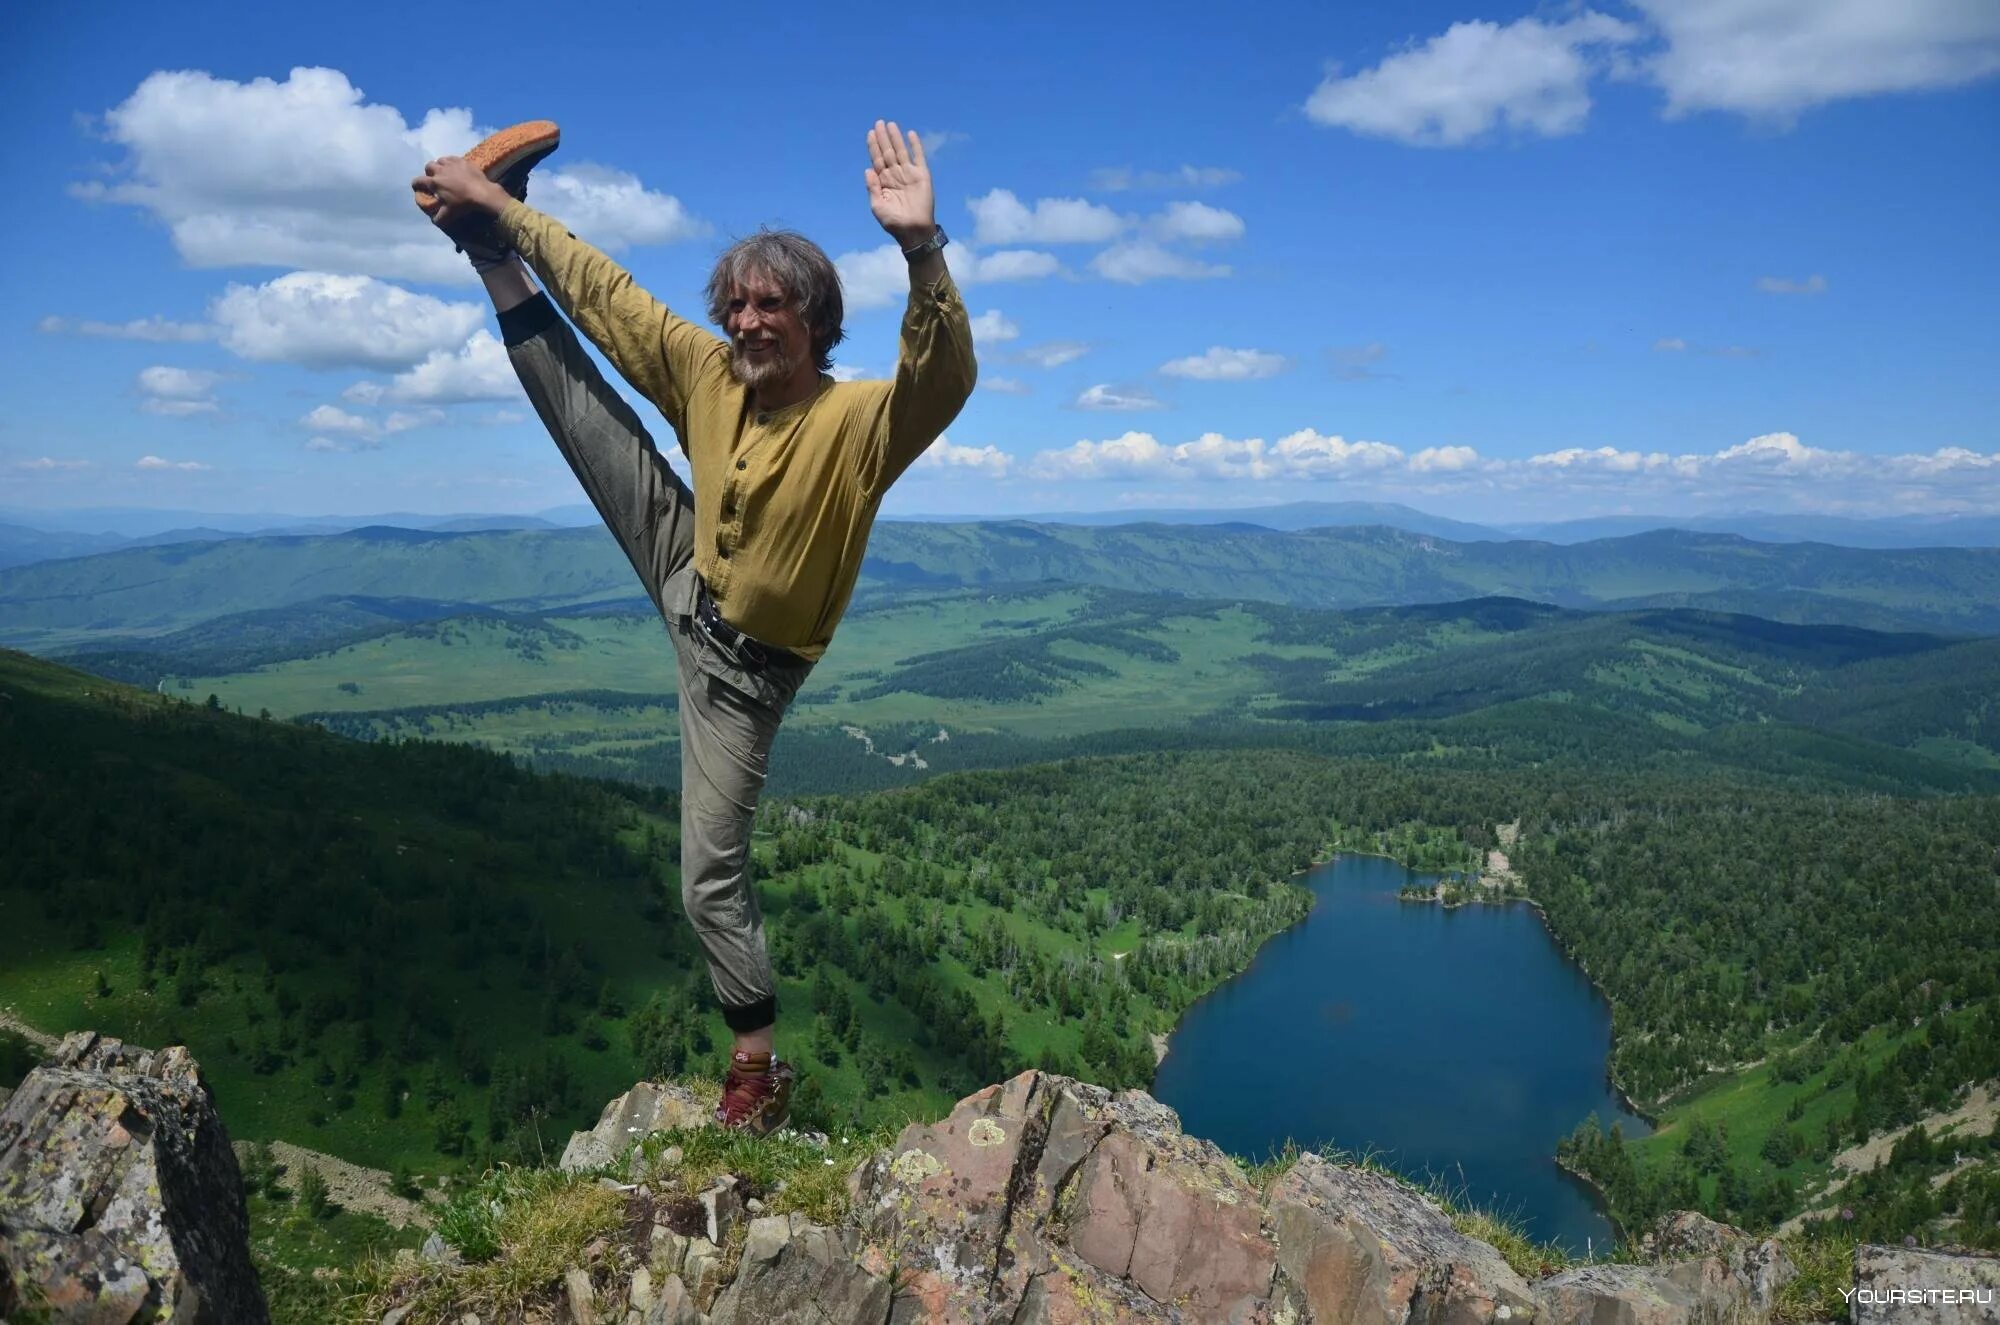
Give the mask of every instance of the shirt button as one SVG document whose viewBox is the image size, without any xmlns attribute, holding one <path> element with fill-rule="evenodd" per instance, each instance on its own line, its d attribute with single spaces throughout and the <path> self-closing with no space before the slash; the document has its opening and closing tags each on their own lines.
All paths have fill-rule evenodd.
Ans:
<svg viewBox="0 0 2000 1325">
<path fill-rule="evenodd" d="M 739 459 L 736 463 L 736 467 L 739 471 L 747 469 L 747 460 L 743 459 Z"/>
</svg>

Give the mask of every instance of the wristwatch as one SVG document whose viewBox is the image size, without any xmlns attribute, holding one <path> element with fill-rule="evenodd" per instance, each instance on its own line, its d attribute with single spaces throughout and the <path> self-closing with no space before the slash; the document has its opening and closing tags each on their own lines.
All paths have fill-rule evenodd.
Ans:
<svg viewBox="0 0 2000 1325">
<path fill-rule="evenodd" d="M 932 236 L 918 245 L 902 251 L 905 258 L 911 262 L 944 248 L 949 241 L 943 226 L 936 226 Z"/>
</svg>

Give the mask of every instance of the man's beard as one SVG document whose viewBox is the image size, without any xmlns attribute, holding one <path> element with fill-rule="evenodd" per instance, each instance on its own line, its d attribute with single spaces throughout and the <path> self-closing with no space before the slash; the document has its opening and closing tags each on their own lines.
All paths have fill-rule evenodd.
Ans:
<svg viewBox="0 0 2000 1325">
<path fill-rule="evenodd" d="M 756 390 L 782 383 L 790 378 L 795 366 L 794 361 L 780 348 L 775 347 L 769 355 L 756 363 L 749 362 L 739 345 L 731 356 L 731 371 L 736 380 L 747 388 Z"/>
</svg>

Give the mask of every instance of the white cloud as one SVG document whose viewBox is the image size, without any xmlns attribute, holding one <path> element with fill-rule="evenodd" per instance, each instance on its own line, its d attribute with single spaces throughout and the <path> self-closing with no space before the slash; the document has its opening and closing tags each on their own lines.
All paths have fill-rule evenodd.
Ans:
<svg viewBox="0 0 2000 1325">
<path fill-rule="evenodd" d="M 1021 202 L 1011 191 L 995 188 L 982 197 L 968 199 L 966 204 L 975 219 L 975 240 L 989 244 L 1033 244 L 1100 243 L 1114 238 L 1126 229 L 1129 221 L 1112 209 L 1077 198 L 1047 198 L 1035 200 L 1032 207 Z"/>
<path fill-rule="evenodd" d="M 969 320 L 975 342 L 982 344 L 1012 341 L 1019 337 L 1020 329 L 999 310 L 989 310 Z"/>
<path fill-rule="evenodd" d="M 1702 110 L 1722 110 L 1785 122 L 1812 106 L 1848 97 L 1958 86 L 2000 71 L 2000 7 L 1989 0 L 1634 0 L 1665 36 L 1665 48 L 1647 61 L 1647 69 L 1667 94 L 1666 114 L 1671 118 Z"/>
<path fill-rule="evenodd" d="M 352 435 L 371 436 L 377 432 L 377 425 L 369 420 L 327 404 L 321 404 L 299 420 L 300 426 L 313 431 L 340 433 Z"/>
<path fill-rule="evenodd" d="M 382 419 L 381 428 L 384 433 L 393 434 L 443 423 L 446 417 L 445 412 L 435 407 L 411 411 L 393 411 Z"/>
<path fill-rule="evenodd" d="M 690 215 L 676 198 L 646 189 L 635 175 L 585 161 L 553 172 L 532 176 L 531 185 L 534 207 L 562 220 L 567 227 L 608 252 L 619 252 L 632 245 L 659 244 L 702 237 L 709 233 L 709 226 Z"/>
<path fill-rule="evenodd" d="M 340 70 L 295 67 L 283 82 L 262 78 L 240 83 L 197 70 L 155 72 L 102 118 L 103 136 L 126 151 L 113 183 L 94 181 L 71 190 L 80 197 L 140 207 L 164 223 L 182 260 L 195 267 L 259 265 L 423 280 L 470 281 L 470 268 L 412 204 L 407 182 L 431 157 L 468 150 L 484 133 L 465 108 L 430 109 L 412 126 L 395 107 L 369 103 Z M 579 209 L 574 217 L 556 212 L 579 229 L 594 220 L 590 240 L 607 248 L 687 236 L 696 224 L 671 200 L 582 167 L 537 174 L 530 198 Z"/>
<path fill-rule="evenodd" d="M 168 366 L 150 366 L 137 373 L 136 383 L 142 396 L 140 408 L 147 412 L 168 417 L 181 417 L 216 412 L 219 406 L 212 396 L 213 389 L 221 379 L 221 374 Z"/>
<path fill-rule="evenodd" d="M 1825 293 L 1830 286 L 1822 274 L 1814 274 L 1802 281 L 1770 276 L 1761 277 L 1756 283 L 1757 292 L 1784 295 L 1816 295 Z"/>
<path fill-rule="evenodd" d="M 222 328 L 222 345 L 245 359 L 283 362 L 318 368 L 352 366 L 389 369 L 406 367 L 443 348 L 460 344 L 485 318 L 475 304 L 447 302 L 365 276 L 296 271 L 256 287 L 231 284 L 212 304 L 211 315 Z"/>
<path fill-rule="evenodd" d="M 518 399 L 522 390 L 501 343 L 482 327 L 455 351 L 435 350 L 422 363 L 392 379 L 380 398 L 400 402 L 438 405 L 473 401 Z"/>
<path fill-rule="evenodd" d="M 908 262 L 894 243 L 873 249 L 844 253 L 835 259 L 847 307 L 854 309 L 885 307 L 903 303 L 909 296 Z M 1055 274 L 1061 266 L 1053 255 L 1035 250 L 1003 250 L 987 253 L 954 244 L 947 251 L 947 261 L 955 282 L 962 288 L 979 284 L 1038 279 Z"/>
<path fill-rule="evenodd" d="M 1114 192 L 1135 190 L 1198 189 L 1222 187 L 1239 181 L 1242 177 L 1240 172 L 1223 167 L 1199 167 L 1185 164 L 1172 171 L 1139 171 L 1129 167 L 1106 167 L 1092 172 L 1091 187 L 1097 191 Z"/>
<path fill-rule="evenodd" d="M 1478 452 L 1473 448 L 1465 446 L 1427 447 L 1409 457 L 1408 466 L 1413 473 L 1456 473 L 1473 469 L 1481 464 Z"/>
<path fill-rule="evenodd" d="M 1078 395 L 1073 404 L 1078 409 L 1106 411 L 1137 411 L 1159 409 L 1165 407 L 1142 389 L 1114 387 L 1108 384 L 1096 384 L 1087 388 Z"/>
<path fill-rule="evenodd" d="M 11 466 L 16 471 L 36 473 L 63 472 L 81 470 L 95 467 L 95 462 L 85 459 L 61 459 L 45 456 L 13 462 Z"/>
<path fill-rule="evenodd" d="M 1037 452 L 1028 468 L 1033 477 L 1050 480 L 1081 480 L 1110 477 L 1201 478 L 1265 481 L 1303 481 L 1383 470 L 1403 460 L 1399 448 L 1376 442 L 1353 442 L 1305 428 L 1268 445 L 1262 438 L 1232 439 L 1211 431 L 1189 442 L 1166 446 L 1150 433 L 1130 432 L 1104 442 L 1079 441 L 1066 448 Z"/>
<path fill-rule="evenodd" d="M 836 382 L 849 382 L 862 379 L 865 375 L 862 369 L 856 366 L 848 364 L 834 364 L 829 370 L 829 374 Z"/>
<path fill-rule="evenodd" d="M 911 466 L 912 475 L 928 474 L 933 476 L 969 474 L 992 478 L 1005 478 L 1011 467 L 1013 457 L 991 445 L 978 447 L 960 446 L 940 437 Z"/>
<path fill-rule="evenodd" d="M 1037 367 L 1048 369 L 1056 368 L 1079 359 L 1089 353 L 1092 346 L 1086 342 L 1066 341 L 1053 341 L 1023 348 L 1015 353 L 1014 357 Z"/>
<path fill-rule="evenodd" d="M 1165 241 L 1212 242 L 1239 239 L 1246 230 L 1242 219 L 1232 212 L 1197 202 L 1181 201 L 1171 203 L 1148 223 L 1148 230 L 1155 238 Z"/>
<path fill-rule="evenodd" d="M 101 338 L 126 339 L 154 342 L 193 342 L 213 339 L 217 333 L 216 328 L 208 324 L 178 322 L 154 316 L 117 323 L 46 316 L 37 323 L 37 330 L 45 334 L 70 334 Z"/>
<path fill-rule="evenodd" d="M 1558 136 L 1581 130 L 1590 110 L 1589 79 L 1605 62 L 1605 50 L 1639 41 L 1642 29 L 1592 10 L 1557 24 L 1526 17 L 1504 26 L 1488 21 L 1459 22 L 1423 45 L 1391 55 L 1373 68 L 1343 79 L 1332 70 L 1307 100 L 1305 111 L 1317 123 L 1419 146 L 1459 146 L 1479 140 L 1503 125 L 1514 132 Z"/>
<path fill-rule="evenodd" d="M 338 439 L 315 435 L 304 444 L 303 449 L 313 453 L 344 453 L 366 449 L 377 449 L 378 443 L 363 439 Z"/>
<path fill-rule="evenodd" d="M 1652 348 L 1658 352 L 1684 352 L 1689 348 L 1687 340 L 1680 338 L 1662 338 L 1655 341 Z"/>
<path fill-rule="evenodd" d="M 151 454 L 140 457 L 135 463 L 135 468 L 147 471 L 166 471 L 193 472 L 210 470 L 212 466 L 196 461 L 173 461 Z"/>
<path fill-rule="evenodd" d="M 1159 371 L 1165 375 L 1197 380 L 1216 381 L 1240 381 L 1272 377 L 1283 371 L 1287 365 L 1285 357 L 1275 353 L 1252 349 L 1233 349 L 1214 345 L 1201 355 L 1182 357 L 1162 365 Z"/>
<path fill-rule="evenodd" d="M 1031 389 L 1027 384 L 1016 379 L 981 374 L 977 388 L 980 392 L 1011 395 L 1031 395 Z"/>
<path fill-rule="evenodd" d="M 1128 284 L 1138 284 L 1157 279 L 1201 279 L 1225 277 L 1231 274 L 1230 266 L 1205 263 L 1165 249 L 1149 241 L 1133 241 L 1116 245 L 1101 252 L 1092 259 L 1091 268 L 1105 279 Z"/>
</svg>

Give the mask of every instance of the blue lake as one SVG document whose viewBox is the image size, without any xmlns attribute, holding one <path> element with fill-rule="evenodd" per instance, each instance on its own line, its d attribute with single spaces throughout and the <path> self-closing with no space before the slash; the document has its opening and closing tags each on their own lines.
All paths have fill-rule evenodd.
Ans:
<svg viewBox="0 0 2000 1325">
<path fill-rule="evenodd" d="M 1152 1093 L 1181 1114 L 1186 1130 L 1241 1156 L 1262 1157 L 1291 1139 L 1305 1147 L 1367 1153 L 1417 1179 L 1436 1178 L 1462 1200 L 1518 1217 L 1532 1237 L 1576 1249 L 1609 1244 L 1613 1232 L 1588 1191 L 1556 1166 L 1555 1143 L 1592 1112 L 1636 1136 L 1648 1133 L 1644 1121 L 1626 1111 L 1606 1080 L 1611 1011 L 1580 969 L 1565 958 L 1533 909 L 1523 903 L 1446 908 L 1398 900 L 1397 889 L 1428 877 L 1376 856 L 1342 856 L 1303 877 L 1318 899 L 1308 919 L 1265 944 L 1251 967 L 1191 1007 L 1173 1034 Z"/>
</svg>

